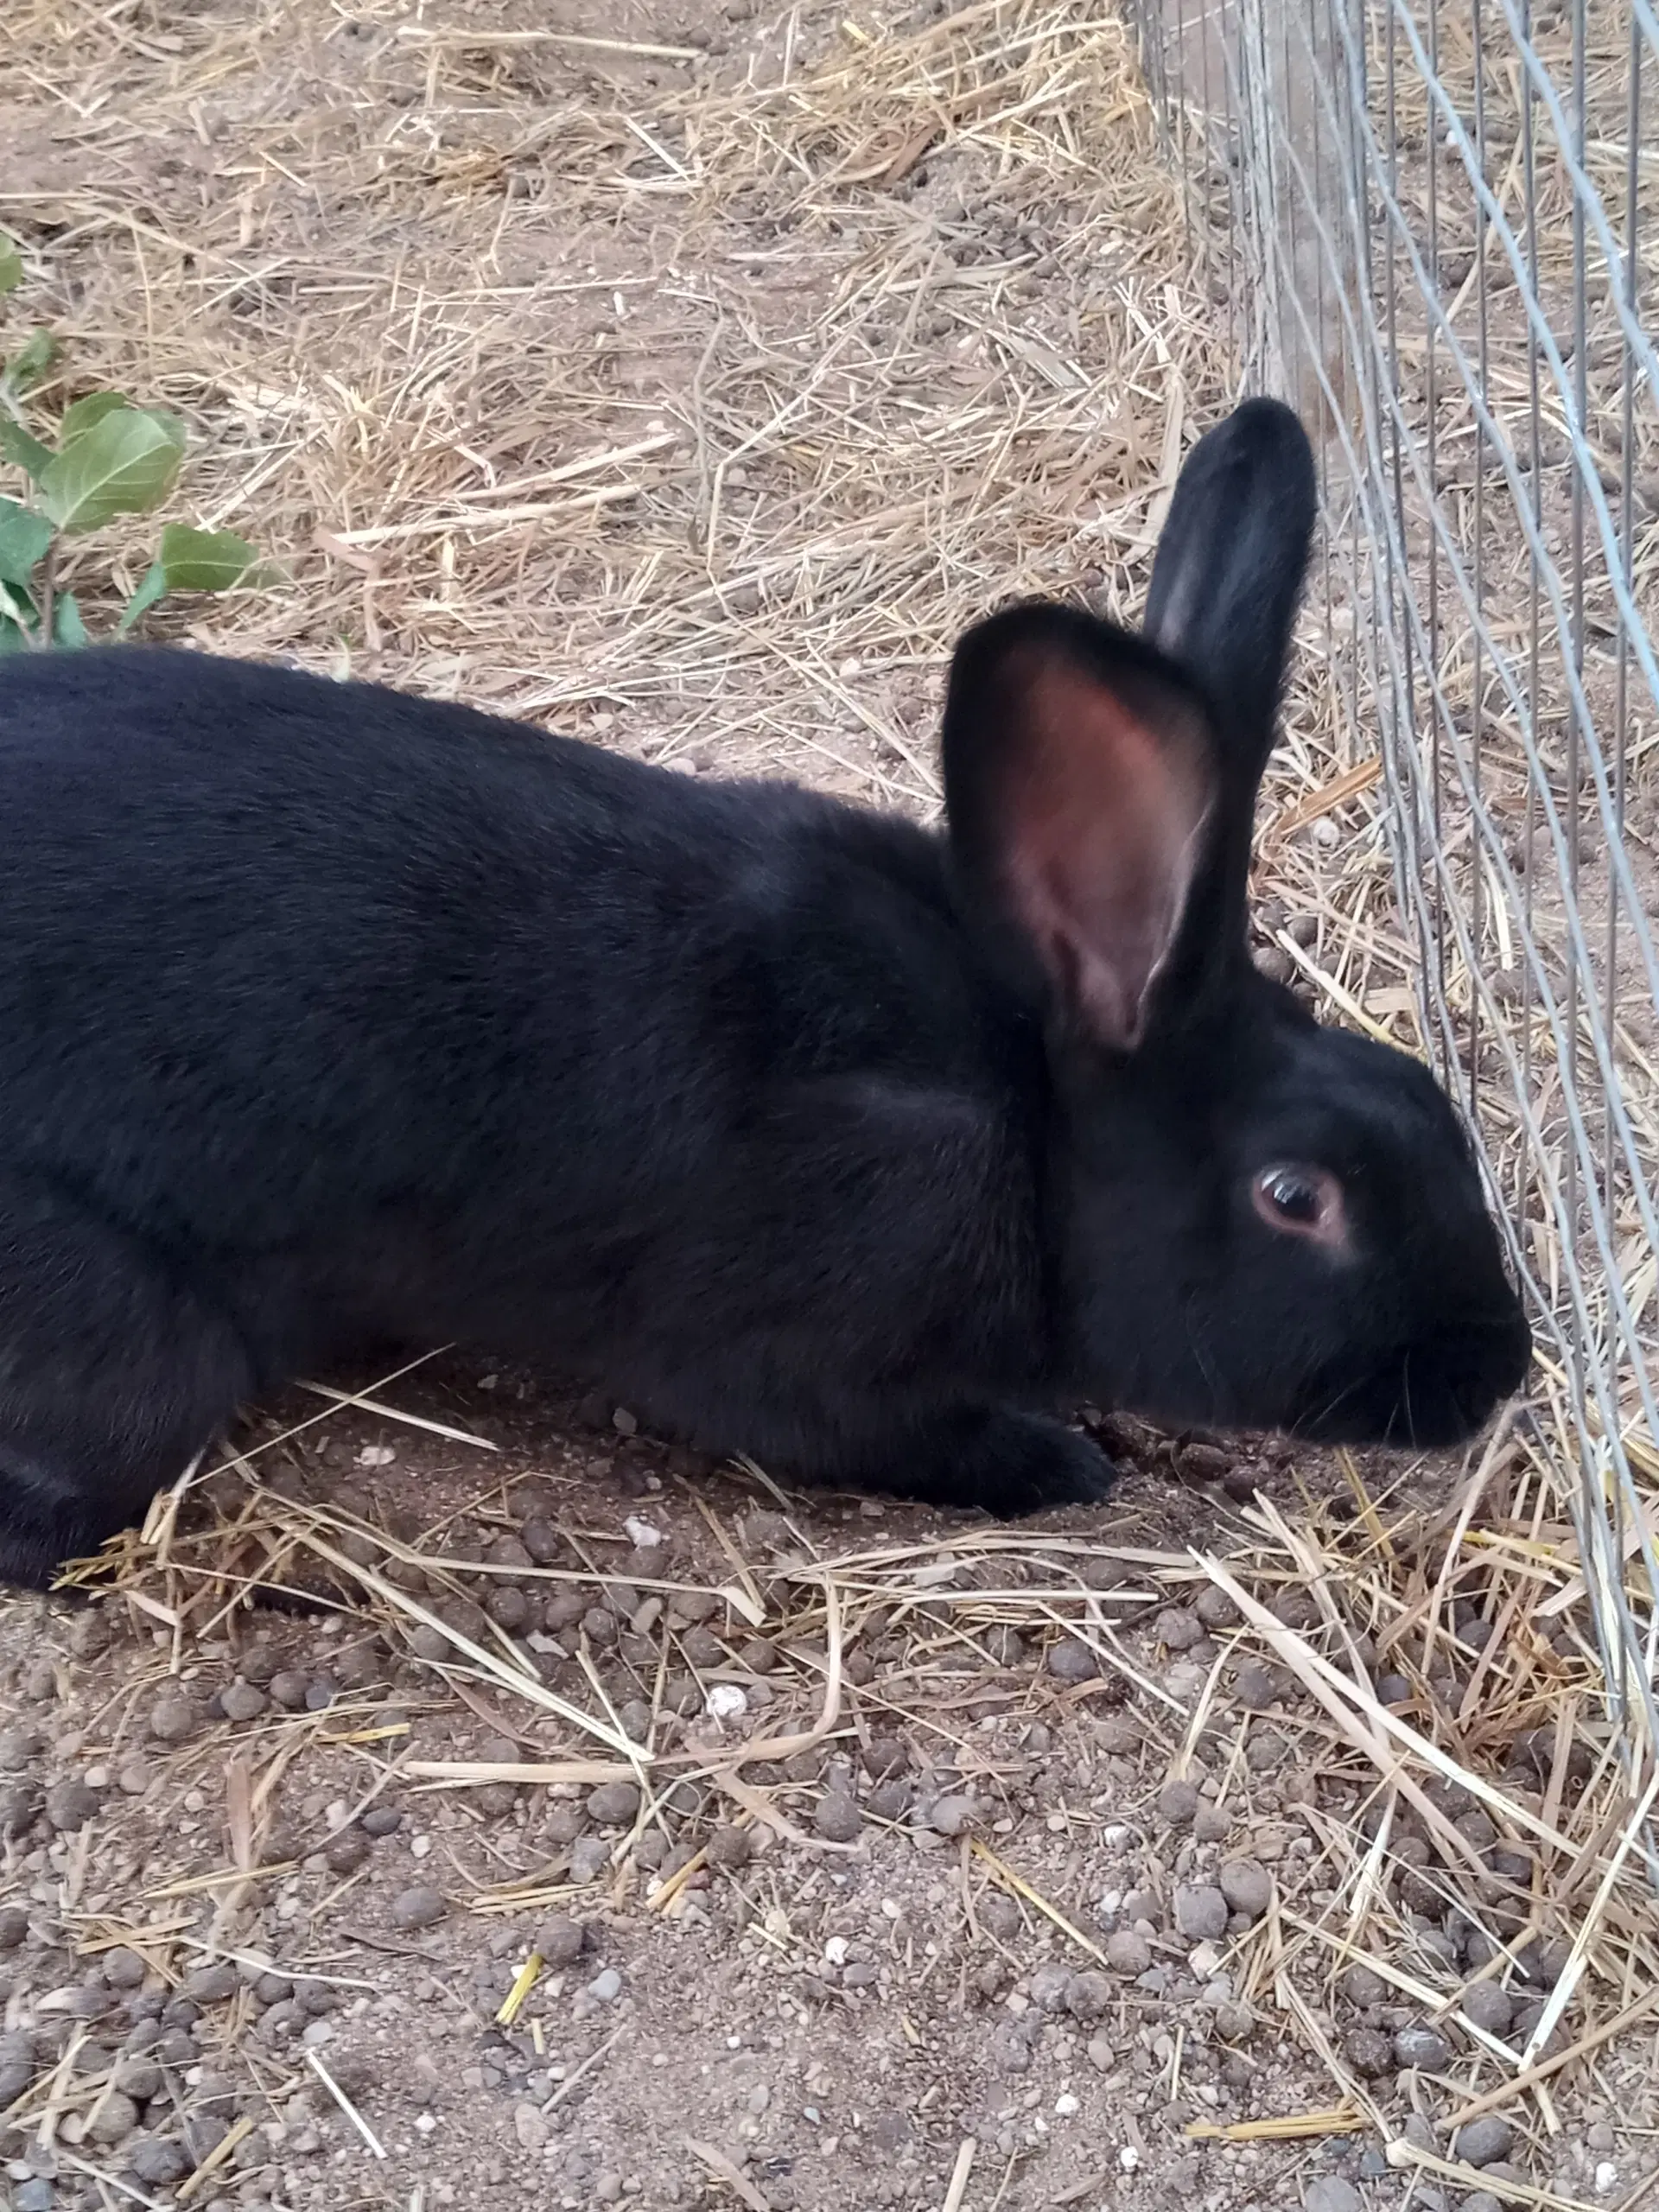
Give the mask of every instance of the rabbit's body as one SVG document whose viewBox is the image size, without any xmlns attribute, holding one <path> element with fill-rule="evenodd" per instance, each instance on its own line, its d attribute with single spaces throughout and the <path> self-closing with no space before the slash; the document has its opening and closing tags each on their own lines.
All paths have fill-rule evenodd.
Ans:
<svg viewBox="0 0 1659 2212">
<path fill-rule="evenodd" d="M 911 824 L 785 785 L 704 782 L 444 705 L 187 653 L 128 650 L 14 663 L 0 691 L 0 851 L 22 859 L 0 877 L 0 1201 L 16 1223 L 111 1277 L 73 1324 L 39 1312 L 34 1268 L 0 1286 L 0 1328 L 28 1332 L 0 1386 L 48 1427 L 73 1417 L 109 1468 L 141 1415 L 124 1387 L 131 1300 L 155 1331 L 156 1365 L 194 1385 L 173 1454 L 194 1449 L 205 1398 L 222 1421 L 241 1400 L 368 1338 L 449 1338 L 561 1362 L 713 1442 L 800 1459 L 809 1437 L 841 1436 L 849 1474 L 862 1471 L 863 1408 L 1046 1394 L 1054 1366 L 1031 1174 L 1043 1084 L 1039 1033 L 977 971 L 951 912 L 938 840 Z"/>
<path fill-rule="evenodd" d="M 1425 1072 L 1364 1041 L 1321 1032 L 1244 952 L 1236 816 L 1259 772 L 1226 751 L 1227 721 L 1249 720 L 1249 642 L 1209 677 L 1213 710 L 1158 653 L 1084 618 L 1041 608 L 998 618 L 963 641 L 945 727 L 950 830 L 938 834 L 785 785 L 697 780 L 445 705 L 188 653 L 120 651 L 12 660 L 0 683 L 0 1572 L 30 1580 L 117 1528 L 260 1391 L 370 1340 L 460 1341 L 601 1378 L 655 1423 L 779 1469 L 1010 1512 L 1099 1494 L 1108 1471 L 1094 1448 L 1046 1414 L 1084 1395 L 1158 1414 L 1369 1436 L 1462 1434 L 1518 1379 L 1526 1339 L 1459 1131 Z M 1262 1177 L 1288 1159 L 1346 1191 L 1340 1234 L 1263 1213 Z M 1281 656 L 1296 575 L 1258 624 Z"/>
</svg>

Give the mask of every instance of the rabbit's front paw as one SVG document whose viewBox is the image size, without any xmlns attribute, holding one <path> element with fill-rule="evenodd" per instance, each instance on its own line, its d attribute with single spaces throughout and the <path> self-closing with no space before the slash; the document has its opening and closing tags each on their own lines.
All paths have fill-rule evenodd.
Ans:
<svg viewBox="0 0 1659 2212">
<path fill-rule="evenodd" d="M 965 1499 L 1001 1519 L 1012 1519 L 1067 1505 L 1098 1503 L 1106 1497 L 1116 1482 L 1116 1468 L 1090 1440 L 1058 1421 L 1042 1417 L 999 1411 L 988 1418 L 978 1450 L 976 1495 Z"/>
<path fill-rule="evenodd" d="M 963 1409 L 943 1416 L 904 1451 L 893 1454 L 882 1484 L 901 1496 L 938 1504 L 983 1510 L 1000 1519 L 1013 1519 L 1067 1505 L 1100 1502 L 1109 1493 L 1116 1473 L 1111 1463 L 1089 1439 L 1052 1419 L 993 1408 Z"/>
</svg>

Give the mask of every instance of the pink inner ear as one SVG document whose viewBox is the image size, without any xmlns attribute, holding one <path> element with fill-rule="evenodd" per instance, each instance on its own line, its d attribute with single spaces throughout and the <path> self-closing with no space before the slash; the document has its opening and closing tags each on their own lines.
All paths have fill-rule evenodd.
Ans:
<svg viewBox="0 0 1659 2212">
<path fill-rule="evenodd" d="M 1116 690 L 1071 664 L 1046 661 L 1017 688 L 1019 736 L 1007 760 L 1005 876 L 1009 894 L 1060 988 L 1095 1036 L 1117 1049 L 1133 1049 L 1143 1035 L 1150 988 L 1172 949 L 1196 869 L 1214 796 L 1205 733 L 1196 708 L 1140 671 Z"/>
</svg>

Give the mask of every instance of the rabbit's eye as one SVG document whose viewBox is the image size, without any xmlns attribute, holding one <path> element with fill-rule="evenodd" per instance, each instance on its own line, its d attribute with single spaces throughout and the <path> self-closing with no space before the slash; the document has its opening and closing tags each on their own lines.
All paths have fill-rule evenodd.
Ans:
<svg viewBox="0 0 1659 2212">
<path fill-rule="evenodd" d="M 1323 1169 L 1294 1165 L 1277 1165 L 1261 1171 L 1253 1180 L 1252 1195 L 1257 1214 L 1273 1229 L 1334 1243 L 1343 1241 L 1345 1232 L 1341 1188 L 1336 1178 Z"/>
</svg>

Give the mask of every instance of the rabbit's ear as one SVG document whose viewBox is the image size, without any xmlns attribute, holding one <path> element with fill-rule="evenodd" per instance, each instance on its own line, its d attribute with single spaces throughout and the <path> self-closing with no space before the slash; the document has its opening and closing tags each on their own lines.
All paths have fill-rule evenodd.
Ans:
<svg viewBox="0 0 1659 2212">
<path fill-rule="evenodd" d="M 1037 976 L 1084 1033 L 1116 1051 L 1131 1051 L 1143 1037 L 1152 988 L 1173 948 L 1203 854 L 1217 785 L 1209 729 L 1198 698 L 1137 641 L 1068 609 L 1041 606 L 1014 609 L 980 626 L 961 641 L 952 666 L 944 733 L 946 803 L 954 866 L 969 921 L 1027 982 Z"/>
<path fill-rule="evenodd" d="M 1154 561 L 1144 624 L 1145 637 L 1196 678 L 1211 706 L 1221 748 L 1228 817 L 1249 816 L 1273 739 L 1274 715 L 1315 518 L 1316 483 L 1310 442 L 1294 413 L 1276 401 L 1261 398 L 1247 402 L 1198 441 L 1179 474 Z"/>
</svg>

